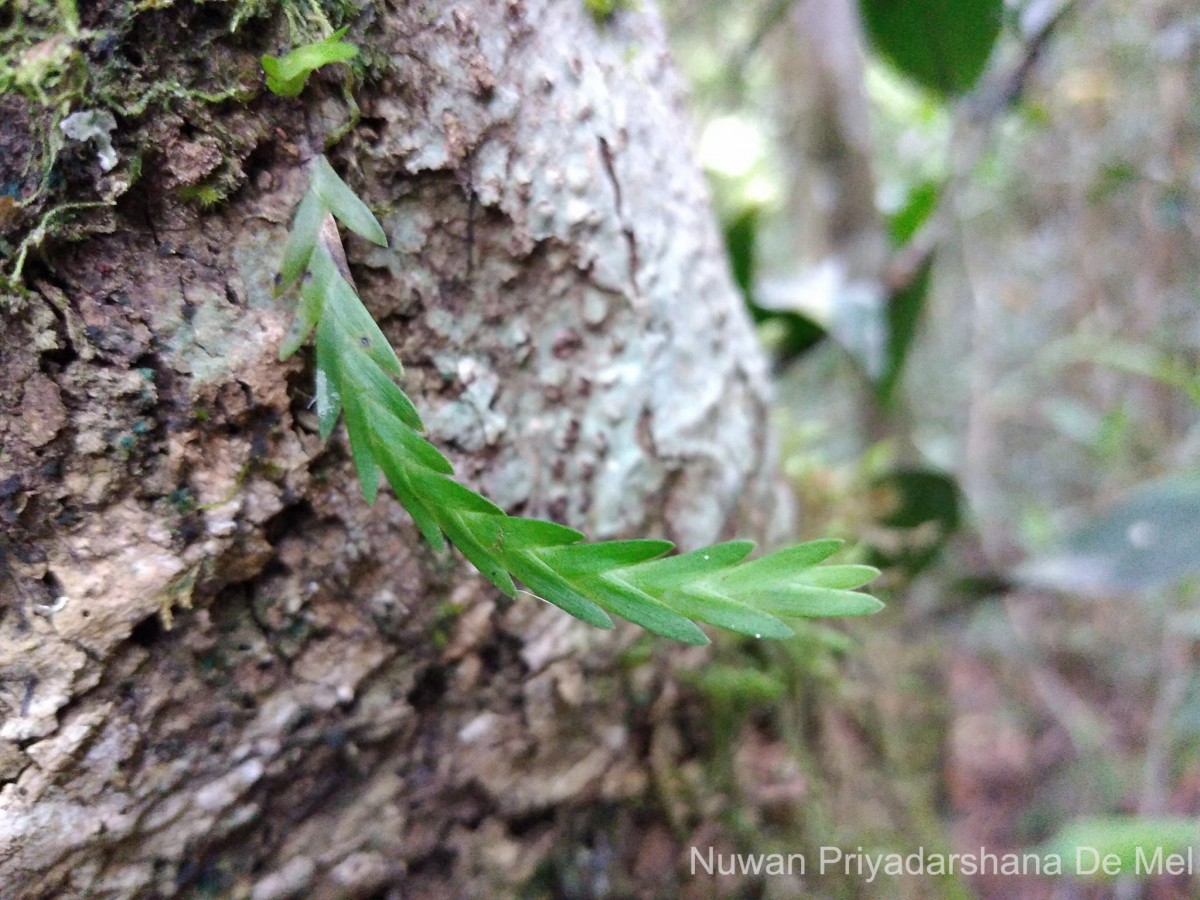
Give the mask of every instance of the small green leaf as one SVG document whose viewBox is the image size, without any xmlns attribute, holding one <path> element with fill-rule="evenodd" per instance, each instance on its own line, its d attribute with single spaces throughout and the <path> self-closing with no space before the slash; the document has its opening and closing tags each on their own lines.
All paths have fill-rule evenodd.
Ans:
<svg viewBox="0 0 1200 900">
<path fill-rule="evenodd" d="M 381 225 L 366 205 L 337 174 L 324 156 L 318 156 L 316 163 L 313 186 L 317 194 L 339 222 L 358 235 L 382 247 L 387 247 L 386 236 Z"/>
<path fill-rule="evenodd" d="M 299 302 L 285 338 L 280 347 L 279 356 L 281 361 L 285 360 L 297 351 L 309 338 L 319 319 L 323 306 L 323 294 L 312 284 L 311 279 L 301 285 Z"/>
<path fill-rule="evenodd" d="M 882 573 L 874 567 L 862 565 L 829 565 L 815 567 L 804 573 L 800 578 L 803 584 L 816 587 L 849 590 L 862 586 L 876 579 Z"/>
<path fill-rule="evenodd" d="M 445 550 L 445 543 L 441 529 L 433 512 L 426 504 L 422 494 L 414 487 L 409 476 L 411 469 L 394 454 L 384 453 L 379 455 L 379 462 L 388 481 L 400 502 L 406 509 L 424 538 L 438 551 Z"/>
<path fill-rule="evenodd" d="M 871 595 L 856 592 L 800 585 L 746 590 L 755 606 L 775 615 L 791 617 L 833 617 L 869 615 L 883 609 L 883 604 Z"/>
<path fill-rule="evenodd" d="M 372 432 L 364 412 L 362 397 L 350 392 L 343 399 L 345 420 L 350 441 L 352 457 L 357 471 L 362 492 L 368 504 L 374 504 L 378 492 L 379 470 L 372 448 L 371 436 Z"/>
<path fill-rule="evenodd" d="M 539 555 L 559 573 L 568 578 L 591 576 L 624 566 L 629 566 L 661 556 L 674 548 L 672 542 L 656 540 L 629 540 L 592 543 L 574 543 L 540 550 Z"/>
<path fill-rule="evenodd" d="M 903 247 L 913 238 L 937 208 L 942 192 L 942 182 L 933 178 L 923 180 L 910 190 L 902 207 L 887 217 L 887 227 L 893 247 Z"/>
<path fill-rule="evenodd" d="M 842 544 L 840 540 L 826 539 L 796 545 L 748 562 L 713 576 L 709 581 L 720 590 L 736 592 L 741 590 L 775 585 L 792 581 L 802 572 L 831 556 Z"/>
<path fill-rule="evenodd" d="M 503 562 L 493 550 L 483 544 L 469 526 L 469 520 L 452 507 L 448 506 L 433 510 L 443 529 L 455 546 L 481 573 L 507 596 L 515 596 L 516 590 L 511 577 Z M 487 501 L 453 482 L 448 482 L 483 501 Z"/>
<path fill-rule="evenodd" d="M 358 49 L 354 45 L 340 40 L 348 30 L 348 25 L 338 30 L 322 41 L 297 47 L 282 57 L 264 55 L 260 60 L 267 77 L 267 87 L 278 96 L 289 97 L 298 96 L 303 90 L 310 74 L 317 69 L 331 63 L 348 61 L 357 55 Z"/>
<path fill-rule="evenodd" d="M 339 352 L 335 327 L 329 317 L 322 317 L 317 327 L 316 354 L 316 403 L 320 435 L 323 440 L 327 439 L 334 429 L 341 411 L 340 374 L 338 367 Z"/>
<path fill-rule="evenodd" d="M 322 223 L 327 212 L 326 208 L 314 191 L 310 188 L 305 194 L 298 207 L 293 222 L 292 228 L 285 246 L 278 282 L 275 288 L 276 297 L 291 286 L 304 272 L 308 266 L 311 255 L 317 243 Z"/>
<path fill-rule="evenodd" d="M 752 551 L 755 545 L 750 541 L 731 541 L 687 553 L 645 563 L 623 569 L 616 573 L 631 584 L 648 593 L 656 595 L 684 583 L 714 572 L 723 570 L 739 562 Z"/>
<path fill-rule="evenodd" d="M 719 704 L 735 704 L 740 708 L 753 704 L 768 704 L 778 699 L 787 691 L 784 682 L 764 672 L 739 666 L 723 665 L 718 664 L 705 667 L 702 671 L 684 676 L 712 701 Z"/>
<path fill-rule="evenodd" d="M 676 590 L 668 590 L 661 598 L 665 605 L 690 618 L 756 638 L 786 638 L 794 635 L 793 629 L 772 615 L 706 589 L 694 586 L 686 586 Z"/>
<path fill-rule="evenodd" d="M 353 289 L 338 273 L 328 250 L 319 246 L 311 256 L 311 271 L 318 284 L 329 284 L 325 294 L 323 311 L 324 317 L 336 320 L 345 335 L 345 340 L 367 356 L 386 372 L 397 377 L 403 377 L 403 368 L 393 349 Z"/>
<path fill-rule="evenodd" d="M 557 606 L 584 622 L 603 629 L 611 629 L 613 625 L 611 620 L 601 607 L 585 596 L 530 552 L 508 552 L 505 557 L 509 570 L 538 597 Z"/>
<path fill-rule="evenodd" d="M 1111 878 L 1098 863 L 1110 854 L 1119 858 L 1118 871 L 1125 873 L 1135 872 L 1141 859 L 1148 862 L 1180 853 L 1182 868 L 1185 853 L 1200 840 L 1200 821 L 1187 818 L 1157 818 L 1130 816 L 1116 816 L 1078 820 L 1068 824 L 1037 850 L 1044 855 L 1059 854 L 1064 863 L 1063 872 L 1086 877 Z"/>
<path fill-rule="evenodd" d="M 453 473 L 452 464 L 431 444 L 422 438 L 408 425 L 400 420 L 392 411 L 381 406 L 378 394 L 365 393 L 365 399 L 376 448 L 381 456 L 390 453 L 403 453 L 413 462 L 425 468 L 448 475 Z"/>
<path fill-rule="evenodd" d="M 476 492 L 443 475 L 423 469 L 416 469 L 409 474 L 415 487 L 428 497 L 432 505 L 447 509 L 498 516 L 505 516 L 503 510 Z"/>
<path fill-rule="evenodd" d="M 394 419 L 418 436 L 424 431 L 424 426 L 413 403 L 403 390 L 376 366 L 372 367 L 363 366 L 364 372 L 368 372 L 367 379 L 356 386 L 368 393 L 373 406 L 382 413 Z"/>
<path fill-rule="evenodd" d="M 524 518 L 506 517 L 497 530 L 496 539 L 512 550 L 522 550 L 575 543 L 585 539 L 585 534 L 554 522 Z"/>
<path fill-rule="evenodd" d="M 651 632 L 685 643 L 695 645 L 704 645 L 711 643 L 705 633 L 690 620 L 667 607 L 650 596 L 615 577 L 602 575 L 587 582 L 587 592 L 596 602 L 609 611 L 641 626 Z"/>
<path fill-rule="evenodd" d="M 883 405 L 891 404 L 917 333 L 932 281 L 934 253 L 929 251 L 920 262 L 907 282 L 888 297 L 885 313 L 887 328 L 887 347 L 883 370 L 874 385 L 876 395 Z"/>
</svg>

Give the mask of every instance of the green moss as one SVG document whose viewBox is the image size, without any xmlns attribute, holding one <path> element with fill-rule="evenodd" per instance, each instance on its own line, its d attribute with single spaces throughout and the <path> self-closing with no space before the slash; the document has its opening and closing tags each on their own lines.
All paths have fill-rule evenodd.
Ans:
<svg viewBox="0 0 1200 900">
<path fill-rule="evenodd" d="M 211 183 L 201 183 L 194 185 L 187 185 L 179 189 L 179 194 L 182 199 L 195 202 L 202 208 L 208 209 L 216 206 L 226 198 L 226 192 L 219 187 Z"/>
</svg>

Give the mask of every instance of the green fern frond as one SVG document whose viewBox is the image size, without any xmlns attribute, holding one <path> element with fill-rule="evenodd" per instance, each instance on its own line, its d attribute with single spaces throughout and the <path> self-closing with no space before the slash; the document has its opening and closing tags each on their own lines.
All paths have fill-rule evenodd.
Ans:
<svg viewBox="0 0 1200 900">
<path fill-rule="evenodd" d="M 820 565 L 840 547 L 838 540 L 810 541 L 747 562 L 753 542 L 733 541 L 674 556 L 671 542 L 656 540 L 587 541 L 582 533 L 552 522 L 510 516 L 486 498 L 454 480 L 452 464 L 422 436 L 424 426 L 413 403 L 394 380 L 404 373 L 399 360 L 345 274 L 336 222 L 376 244 L 387 246 L 383 228 L 322 156 L 316 160 L 311 186 L 298 207 L 281 266 L 279 291 L 299 284 L 297 311 L 279 354 L 286 359 L 315 334 L 317 415 L 323 439 L 343 416 L 361 489 L 368 502 L 376 500 L 381 472 L 423 536 L 440 551 L 449 540 L 498 590 L 515 597 L 517 580 L 534 594 L 595 627 L 613 628 L 611 615 L 627 619 L 657 634 L 689 644 L 709 643 L 698 622 L 761 638 L 784 638 L 793 634 L 786 618 L 865 615 L 883 607 L 874 597 L 853 591 L 879 574 L 874 568 L 856 565 Z"/>
</svg>

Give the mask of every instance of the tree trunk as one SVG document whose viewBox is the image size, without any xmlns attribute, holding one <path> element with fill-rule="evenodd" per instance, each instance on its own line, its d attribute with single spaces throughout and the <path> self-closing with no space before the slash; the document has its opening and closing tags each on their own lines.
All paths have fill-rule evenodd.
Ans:
<svg viewBox="0 0 1200 900">
<path fill-rule="evenodd" d="M 291 311 L 270 293 L 291 213 L 307 184 L 307 163 L 354 115 L 337 66 L 317 74 L 296 101 L 262 92 L 256 57 L 294 44 L 295 23 L 271 4 L 129 6 L 116 0 L 86 5 L 76 32 L 54 37 L 88 78 L 64 99 L 11 90 L 0 100 L 0 180 L 15 186 L 0 218 L 10 248 L 26 248 L 23 294 L 0 321 L 0 896 L 483 896 L 538 884 L 579 896 L 674 890 L 680 853 L 720 809 L 684 800 L 679 775 L 704 739 L 694 704 L 672 673 L 707 654 L 648 639 L 649 653 L 628 652 L 644 635 L 632 625 L 601 633 L 528 596 L 509 603 L 456 556 L 434 554 L 391 495 L 363 502 L 341 433 L 322 446 L 310 410 L 311 362 L 276 358 Z M 657 18 L 644 5 L 597 24 L 580 0 L 379 2 L 350 13 L 365 70 L 351 88 L 362 116 L 332 144 L 329 158 L 384 222 L 389 249 L 350 240 L 347 251 L 361 295 L 408 367 L 405 386 L 463 479 L 512 512 L 557 519 L 596 536 L 667 536 L 686 548 L 737 533 L 763 536 L 787 513 L 774 499 L 764 426 L 764 366 L 728 276 Z M 57 128 L 64 109 L 116 111 L 115 169 L 102 172 L 98 142 L 63 141 Z M 48 216 L 58 203 L 83 201 L 101 206 Z"/>
</svg>

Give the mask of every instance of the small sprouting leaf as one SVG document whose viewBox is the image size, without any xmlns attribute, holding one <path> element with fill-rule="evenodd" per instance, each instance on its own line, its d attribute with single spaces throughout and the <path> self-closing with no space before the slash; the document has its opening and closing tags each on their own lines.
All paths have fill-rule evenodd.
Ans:
<svg viewBox="0 0 1200 900">
<path fill-rule="evenodd" d="M 264 55 L 260 60 L 267 77 L 267 86 L 276 95 L 286 97 L 298 96 L 303 90 L 310 74 L 317 69 L 331 63 L 348 61 L 358 54 L 357 46 L 341 40 L 348 30 L 348 25 L 338 30 L 322 41 L 297 47 L 282 57 Z"/>
<path fill-rule="evenodd" d="M 567 578 L 596 575 L 620 567 L 629 566 L 659 557 L 673 549 L 672 542 L 656 540 L 629 540 L 592 543 L 575 543 L 543 549 L 538 554 L 557 571 Z"/>
<path fill-rule="evenodd" d="M 791 617 L 836 617 L 869 615 L 883 609 L 883 604 L 871 595 L 845 590 L 838 590 L 802 585 L 749 590 L 755 606 L 775 615 Z"/>
<path fill-rule="evenodd" d="M 368 207 L 337 174 L 324 156 L 319 156 L 316 161 L 313 186 L 317 194 L 339 222 L 356 234 L 380 246 L 387 247 L 386 236 L 380 224 Z"/>
</svg>

